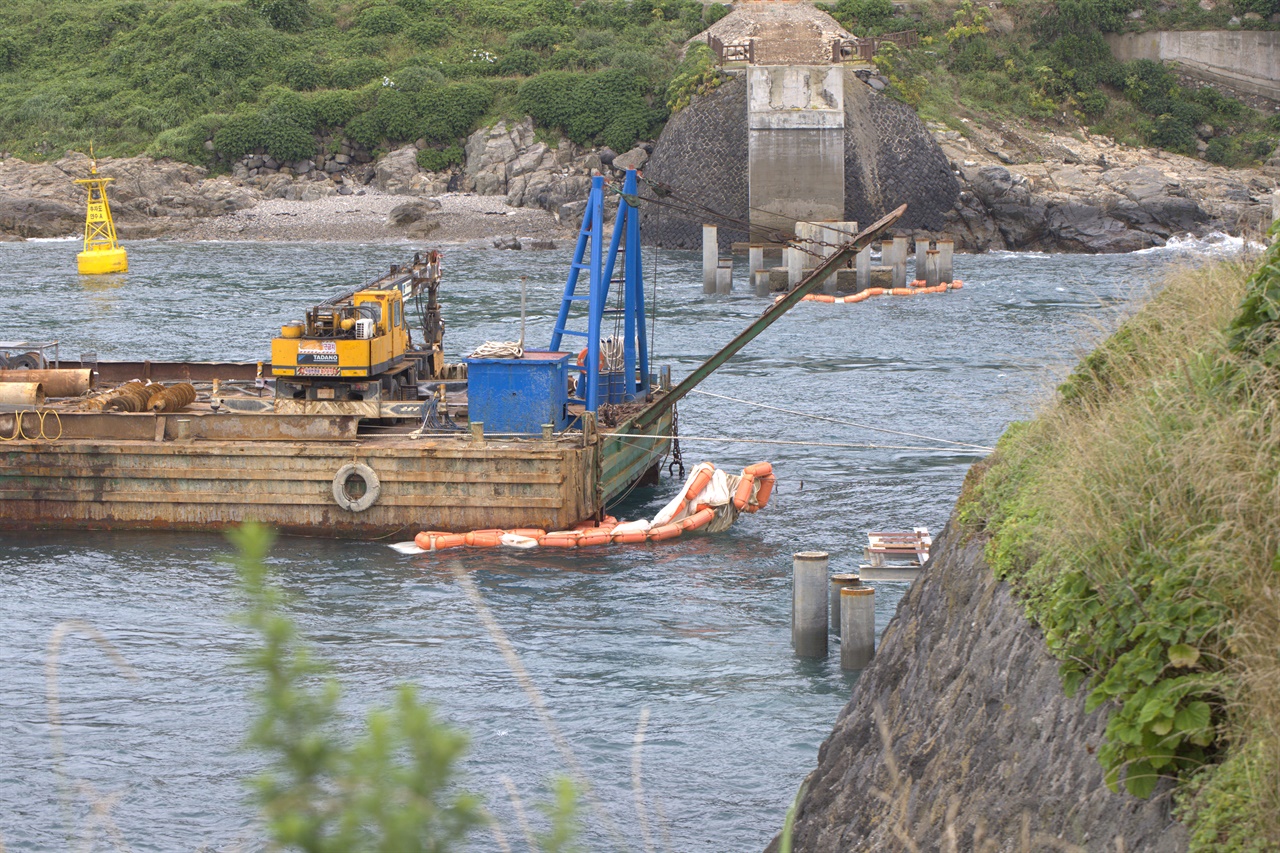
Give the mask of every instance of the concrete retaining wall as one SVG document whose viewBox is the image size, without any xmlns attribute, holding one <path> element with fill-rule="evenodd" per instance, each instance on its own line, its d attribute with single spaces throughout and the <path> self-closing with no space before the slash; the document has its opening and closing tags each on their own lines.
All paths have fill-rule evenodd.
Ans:
<svg viewBox="0 0 1280 853">
<path fill-rule="evenodd" d="M 1111 34 L 1105 36 L 1114 56 L 1121 61 L 1144 59 L 1173 62 L 1183 67 L 1187 72 L 1211 82 L 1280 103 L 1280 31 L 1214 31 L 1158 32 Z"/>
<path fill-rule="evenodd" d="M 753 66 L 748 71 L 748 126 L 750 219 L 753 226 L 790 230 L 797 220 L 843 220 L 845 205 L 844 158 L 844 69 L 838 66 Z"/>
</svg>

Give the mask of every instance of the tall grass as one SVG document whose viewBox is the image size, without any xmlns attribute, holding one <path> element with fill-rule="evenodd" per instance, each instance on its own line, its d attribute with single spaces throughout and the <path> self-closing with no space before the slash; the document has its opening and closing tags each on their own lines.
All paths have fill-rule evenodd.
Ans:
<svg viewBox="0 0 1280 853">
<path fill-rule="evenodd" d="M 1280 499 L 1280 372 L 1267 357 L 1231 350 L 1227 334 L 1249 286 L 1250 267 L 1239 261 L 1176 272 L 1156 296 L 1084 361 L 1037 420 L 1010 430 L 987 466 L 973 472 L 962 499 L 961 516 L 973 531 L 990 537 L 986 551 L 994 571 L 1014 585 L 1060 660 L 1067 689 L 1087 688 L 1088 706 L 1108 709 L 1107 742 L 1099 753 L 1110 783 L 1147 797 L 1163 778 L 1172 781 L 1196 850 L 1280 849 L 1280 604 L 1277 593 Z"/>
</svg>

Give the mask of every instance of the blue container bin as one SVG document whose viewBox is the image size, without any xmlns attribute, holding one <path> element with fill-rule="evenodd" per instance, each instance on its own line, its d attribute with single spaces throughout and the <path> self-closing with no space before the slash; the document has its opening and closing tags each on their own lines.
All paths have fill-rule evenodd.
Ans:
<svg viewBox="0 0 1280 853">
<path fill-rule="evenodd" d="M 569 353 L 537 351 L 526 351 L 522 359 L 467 359 L 468 420 L 484 422 L 485 433 L 540 433 L 543 424 L 553 424 L 557 431 L 567 428 L 569 423 L 567 390 Z"/>
<path fill-rule="evenodd" d="M 625 373 L 621 371 L 600 375 L 602 388 L 607 388 L 607 393 L 603 395 L 606 402 L 615 404 L 624 402 L 626 388 Z"/>
</svg>

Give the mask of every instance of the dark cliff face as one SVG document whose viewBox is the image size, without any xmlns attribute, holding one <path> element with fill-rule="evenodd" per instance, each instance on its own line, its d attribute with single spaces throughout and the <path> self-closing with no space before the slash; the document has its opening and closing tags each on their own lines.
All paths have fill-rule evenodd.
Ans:
<svg viewBox="0 0 1280 853">
<path fill-rule="evenodd" d="M 1084 691 L 1069 699 L 1063 694 L 1057 663 L 1046 651 L 1039 630 L 1028 622 L 1006 583 L 997 582 L 983 560 L 981 542 L 962 542 L 949 524 L 926 570 L 901 602 L 871 665 L 862 675 L 830 738 L 824 743 L 796 817 L 793 839 L 794 851 L 905 850 L 913 843 L 919 850 L 993 850 L 1183 851 L 1187 846 L 1186 830 L 1170 817 L 1166 788 L 1147 801 L 1107 790 L 1095 754 L 1105 727 L 1105 712 L 1084 713 Z"/>
<path fill-rule="evenodd" d="M 693 214 L 653 205 L 642 206 L 642 228 L 647 243 L 668 248 L 699 249 L 703 222 L 718 225 L 721 252 L 728 252 L 731 242 L 748 240 L 747 231 L 725 220 L 749 220 L 747 89 L 745 76 L 732 78 L 707 95 L 698 97 L 668 122 L 646 167 L 645 178 L 671 185 L 682 198 L 703 206 Z M 908 107 L 877 93 L 850 73 L 845 77 L 845 218 L 866 225 L 906 201 L 909 209 L 897 225 L 898 230 L 944 230 L 947 213 L 955 206 L 961 190 L 946 157 L 916 114 Z"/>
</svg>

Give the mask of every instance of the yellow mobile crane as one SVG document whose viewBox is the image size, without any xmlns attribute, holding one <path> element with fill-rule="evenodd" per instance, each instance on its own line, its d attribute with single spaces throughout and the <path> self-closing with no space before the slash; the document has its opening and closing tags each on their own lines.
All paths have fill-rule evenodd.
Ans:
<svg viewBox="0 0 1280 853">
<path fill-rule="evenodd" d="M 389 273 L 354 290 L 339 294 L 307 310 L 304 321 L 285 324 L 272 343 L 271 373 L 275 377 L 276 399 L 350 401 L 418 399 L 418 383 L 440 376 L 443 365 L 442 345 L 443 329 L 437 297 L 441 263 L 440 254 L 434 250 L 424 256 L 416 253 L 410 265 L 393 265 Z M 424 340 L 420 346 L 413 347 L 406 307 L 411 301 L 420 309 Z"/>
</svg>

